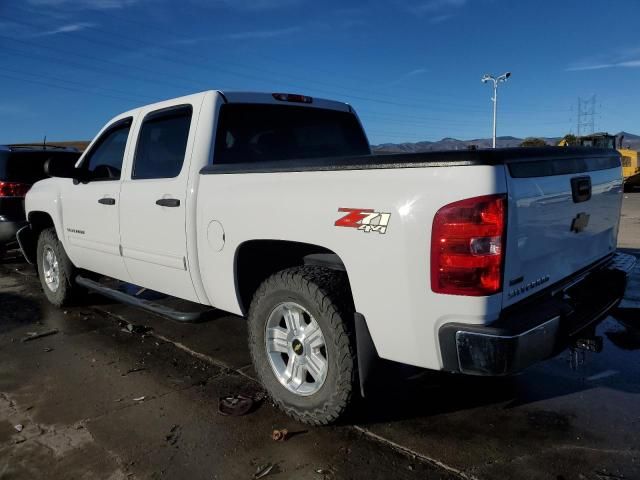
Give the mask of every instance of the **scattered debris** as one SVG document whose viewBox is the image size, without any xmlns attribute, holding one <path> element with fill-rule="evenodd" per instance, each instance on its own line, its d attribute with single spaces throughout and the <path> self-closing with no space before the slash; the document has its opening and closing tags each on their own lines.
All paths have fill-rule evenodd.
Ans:
<svg viewBox="0 0 640 480">
<path fill-rule="evenodd" d="M 16 424 L 14 427 L 14 429 L 18 432 L 22 432 L 22 431 L 24 428 L 25 427 L 21 424 Z"/>
<path fill-rule="evenodd" d="M 322 475 L 322 478 L 325 479 L 333 475 L 333 471 L 330 469 L 324 469 L 320 468 L 315 470 L 315 473 L 319 475 Z"/>
<path fill-rule="evenodd" d="M 274 466 L 273 464 L 268 464 L 257 468 L 256 473 L 255 473 L 253 478 L 256 480 L 267 476 L 273 470 Z"/>
<path fill-rule="evenodd" d="M 287 429 L 274 429 L 272 433 L 272 439 L 275 441 L 283 442 L 287 440 L 289 437 L 289 433 Z"/>
<path fill-rule="evenodd" d="M 26 337 L 23 337 L 21 341 L 24 343 L 33 340 L 45 337 L 59 333 L 59 329 L 52 329 L 47 331 L 39 332 L 29 332 Z"/>
<path fill-rule="evenodd" d="M 254 399 L 244 395 L 239 394 L 220 398 L 218 404 L 218 411 L 221 415 L 230 416 L 241 416 L 249 413 L 252 409 L 255 403 Z"/>
<path fill-rule="evenodd" d="M 121 374 L 121 376 L 125 376 L 131 373 L 133 373 L 146 370 L 146 367 L 136 367 L 129 369 L 125 372 Z"/>
<path fill-rule="evenodd" d="M 126 333 L 137 334 L 144 334 L 153 329 L 147 326 L 138 324 L 134 324 L 121 320 L 119 323 L 121 330 Z"/>
<path fill-rule="evenodd" d="M 181 431 L 182 431 L 180 426 L 176 424 L 177 425 L 173 425 L 168 435 L 165 436 L 165 440 L 171 445 L 175 445 L 178 441 L 181 435 Z"/>
<path fill-rule="evenodd" d="M 133 402 L 134 401 L 138 402 L 143 401 L 145 400 L 145 396 L 139 396 L 141 397 L 133 398 Z"/>
</svg>

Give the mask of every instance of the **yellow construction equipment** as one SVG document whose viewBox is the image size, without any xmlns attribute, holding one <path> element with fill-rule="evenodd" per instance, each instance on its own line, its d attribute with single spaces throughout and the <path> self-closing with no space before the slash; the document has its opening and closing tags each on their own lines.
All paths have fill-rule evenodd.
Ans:
<svg viewBox="0 0 640 480">
<path fill-rule="evenodd" d="M 638 151 L 622 147 L 623 137 L 621 137 L 619 142 L 616 142 L 616 136 L 603 132 L 576 137 L 576 145 L 579 146 L 599 148 L 608 148 L 617 149 L 622 157 L 622 169 L 625 191 L 633 189 L 635 187 L 640 187 L 640 161 Z M 563 138 L 558 145 L 561 146 L 568 146 L 568 142 Z"/>
</svg>

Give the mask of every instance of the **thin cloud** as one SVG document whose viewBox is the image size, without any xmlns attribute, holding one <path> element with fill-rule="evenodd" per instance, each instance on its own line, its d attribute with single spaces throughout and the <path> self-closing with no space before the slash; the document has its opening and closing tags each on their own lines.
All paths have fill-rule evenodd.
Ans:
<svg viewBox="0 0 640 480">
<path fill-rule="evenodd" d="M 429 20 L 431 24 L 437 24 L 442 23 L 452 18 L 454 16 L 451 14 L 445 14 L 441 15 L 438 15 L 434 17 Z"/>
<path fill-rule="evenodd" d="M 181 38 L 167 41 L 165 45 L 174 46 L 186 46 L 195 45 L 200 43 L 212 41 L 214 39 L 210 36 L 203 36 L 201 37 Z"/>
<path fill-rule="evenodd" d="M 429 0 L 421 2 L 414 3 L 409 6 L 410 12 L 418 14 L 426 14 L 430 13 L 433 14 L 444 11 L 461 8 L 466 5 L 468 0 Z"/>
<path fill-rule="evenodd" d="M 20 116 L 32 115 L 33 112 L 24 106 L 0 104 L 0 113 L 8 115 L 22 115 Z"/>
<path fill-rule="evenodd" d="M 27 0 L 28 4 L 34 7 L 62 8 L 82 10 L 98 10 L 121 9 L 136 4 L 140 0 Z"/>
<path fill-rule="evenodd" d="M 392 81 L 385 84 L 386 87 L 396 86 L 411 78 L 422 75 L 428 72 L 428 68 L 417 68 L 404 74 Z"/>
<path fill-rule="evenodd" d="M 42 32 L 39 32 L 29 36 L 32 38 L 56 35 L 62 33 L 70 33 L 79 31 L 94 27 L 96 25 L 92 23 L 81 22 L 81 23 L 70 24 L 54 29 Z"/>
<path fill-rule="evenodd" d="M 420 75 L 426 73 L 428 70 L 425 68 L 420 68 L 413 70 L 404 75 L 404 78 L 412 77 L 418 75 Z"/>
<path fill-rule="evenodd" d="M 640 59 L 625 59 L 613 62 L 602 63 L 595 61 L 590 62 L 586 61 L 568 66 L 564 71 L 591 71 L 615 68 L 640 68 Z"/>
<path fill-rule="evenodd" d="M 296 26 L 287 28 L 270 30 L 263 30 L 239 32 L 223 35 L 222 38 L 230 40 L 239 40 L 262 39 L 267 39 L 285 36 L 297 33 L 302 29 Z"/>
<path fill-rule="evenodd" d="M 298 5 L 302 4 L 305 0 L 191 0 L 192 2 L 204 7 L 225 7 L 230 9 L 253 12 L 279 9 Z"/>
</svg>

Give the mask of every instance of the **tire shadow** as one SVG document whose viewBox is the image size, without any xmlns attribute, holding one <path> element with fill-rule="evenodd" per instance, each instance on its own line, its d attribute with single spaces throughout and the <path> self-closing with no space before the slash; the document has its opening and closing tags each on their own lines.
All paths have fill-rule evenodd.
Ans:
<svg viewBox="0 0 640 480">
<path fill-rule="evenodd" d="M 8 332 L 12 330 L 37 323 L 42 320 L 42 310 L 39 304 L 29 297 L 13 293 L 4 292 L 0 292 L 0 334 Z"/>
<path fill-rule="evenodd" d="M 518 396 L 518 389 L 514 377 L 476 377 L 426 370 L 386 361 L 380 360 L 375 372 L 373 381 L 367 385 L 365 401 L 361 402 L 350 420 L 362 425 L 392 422 L 401 420 L 422 418 L 499 403 L 511 402 Z"/>
</svg>

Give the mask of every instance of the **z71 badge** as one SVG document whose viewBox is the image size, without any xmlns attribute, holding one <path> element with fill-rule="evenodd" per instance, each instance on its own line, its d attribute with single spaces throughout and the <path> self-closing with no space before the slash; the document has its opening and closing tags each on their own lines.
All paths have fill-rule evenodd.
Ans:
<svg viewBox="0 0 640 480">
<path fill-rule="evenodd" d="M 387 230 L 391 214 L 389 213 L 377 212 L 372 209 L 346 208 L 339 208 L 337 212 L 343 212 L 347 214 L 335 221 L 335 226 L 355 228 L 368 233 L 373 232 L 377 232 L 381 234 L 385 234 Z"/>
</svg>

